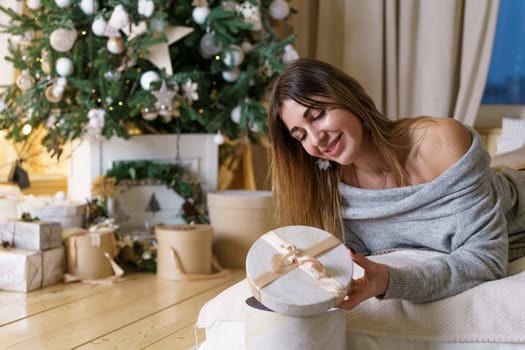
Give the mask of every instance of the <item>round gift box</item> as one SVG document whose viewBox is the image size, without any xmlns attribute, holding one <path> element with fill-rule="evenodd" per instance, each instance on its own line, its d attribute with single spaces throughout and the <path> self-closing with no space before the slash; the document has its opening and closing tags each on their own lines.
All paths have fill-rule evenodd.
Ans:
<svg viewBox="0 0 525 350">
<path fill-rule="evenodd" d="M 256 240 L 249 250 L 246 261 L 246 268 L 247 278 L 255 298 L 272 311 L 291 316 L 311 316 L 321 314 L 338 305 L 343 299 L 350 287 L 353 269 L 352 261 L 346 247 L 333 235 L 323 230 L 314 227 L 297 225 L 278 228 L 266 233 Z M 275 270 L 278 262 L 290 262 L 283 266 L 281 270 Z M 295 251 L 291 260 L 289 251 Z M 325 272 L 317 274 L 317 270 Z"/>
<path fill-rule="evenodd" d="M 224 191 L 212 192 L 207 193 L 207 201 L 209 212 L 210 222 L 214 231 L 214 238 L 213 247 L 215 255 L 222 266 L 229 268 L 244 268 L 246 256 L 249 249 L 253 242 L 264 233 L 273 228 L 273 216 L 272 195 L 271 191 L 229 190 Z"/>
<path fill-rule="evenodd" d="M 113 230 L 102 230 L 90 233 L 84 231 L 78 234 L 69 235 L 66 239 L 67 259 L 67 268 L 68 272 L 82 279 L 101 279 L 109 277 L 113 275 L 113 270 L 110 261 L 105 257 L 105 252 L 113 259 L 116 255 L 116 244 L 115 235 Z"/>
<path fill-rule="evenodd" d="M 181 224 L 179 225 L 159 225 L 155 227 L 155 233 L 158 245 L 157 250 L 157 275 L 163 278 L 173 280 L 177 280 L 181 279 L 181 271 L 177 271 L 175 258 L 178 257 L 183 273 L 188 274 L 210 274 L 212 267 L 212 249 L 213 229 L 208 225 L 189 225 Z"/>
<path fill-rule="evenodd" d="M 290 349 L 313 350 L 321 349 L 340 350 L 346 350 L 346 310 L 340 309 L 332 309 L 319 315 L 299 317 L 284 315 L 271 311 L 259 302 L 253 297 L 246 300 L 245 311 L 245 350 Z"/>
</svg>

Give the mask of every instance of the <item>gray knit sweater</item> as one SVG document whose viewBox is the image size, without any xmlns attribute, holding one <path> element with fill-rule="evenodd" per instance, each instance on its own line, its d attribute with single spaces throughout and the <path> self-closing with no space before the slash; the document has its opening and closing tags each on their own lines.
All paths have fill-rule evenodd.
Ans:
<svg viewBox="0 0 525 350">
<path fill-rule="evenodd" d="M 389 266 L 390 280 L 384 298 L 398 298 L 418 302 L 426 302 L 453 295 L 486 281 L 504 277 L 507 272 L 509 242 L 525 237 L 525 172 L 518 172 L 509 168 L 489 169 L 490 157 L 482 146 L 478 135 L 474 131 L 472 145 L 465 155 L 449 169 L 429 183 L 392 189 L 379 190 L 355 188 L 342 183 L 339 188 L 343 201 L 343 215 L 345 227 L 345 244 L 358 252 L 372 254 L 393 249 L 418 248 L 447 253 L 418 265 L 399 268 Z"/>
</svg>

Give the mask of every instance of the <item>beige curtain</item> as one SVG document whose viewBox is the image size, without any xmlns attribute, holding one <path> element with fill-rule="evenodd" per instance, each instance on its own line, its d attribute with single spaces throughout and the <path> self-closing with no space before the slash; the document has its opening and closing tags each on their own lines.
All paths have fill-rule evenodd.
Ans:
<svg viewBox="0 0 525 350">
<path fill-rule="evenodd" d="M 474 123 L 484 87 L 491 54 L 499 0 L 326 0 L 322 1 L 316 0 L 303 0 L 293 2 L 298 11 L 293 24 L 300 36 L 296 45 L 302 56 L 313 57 L 329 62 L 349 73 L 361 82 L 385 114 L 393 118 L 405 116 L 427 115 L 445 117 L 453 117 L 470 126 Z"/>
</svg>

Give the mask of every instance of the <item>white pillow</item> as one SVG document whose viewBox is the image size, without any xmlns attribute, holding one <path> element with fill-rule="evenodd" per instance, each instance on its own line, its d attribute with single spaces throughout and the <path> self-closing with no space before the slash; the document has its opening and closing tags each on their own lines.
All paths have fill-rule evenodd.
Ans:
<svg viewBox="0 0 525 350">
<path fill-rule="evenodd" d="M 501 136 L 499 138 L 497 142 L 497 153 L 504 153 L 512 151 L 520 148 L 525 146 L 525 119 L 516 118 L 508 117 L 504 117 L 502 120 Z"/>
</svg>

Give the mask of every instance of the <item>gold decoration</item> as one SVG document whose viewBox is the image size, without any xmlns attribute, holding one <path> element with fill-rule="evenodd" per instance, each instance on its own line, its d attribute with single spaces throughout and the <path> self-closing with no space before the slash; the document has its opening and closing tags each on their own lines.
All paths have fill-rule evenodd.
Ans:
<svg viewBox="0 0 525 350">
<path fill-rule="evenodd" d="M 106 201 L 110 198 L 114 198 L 118 192 L 118 188 L 116 185 L 116 177 L 108 177 L 101 175 L 94 179 L 91 190 L 93 198 L 94 197 L 100 198 L 102 201 Z"/>
</svg>

